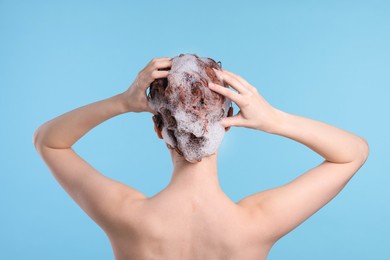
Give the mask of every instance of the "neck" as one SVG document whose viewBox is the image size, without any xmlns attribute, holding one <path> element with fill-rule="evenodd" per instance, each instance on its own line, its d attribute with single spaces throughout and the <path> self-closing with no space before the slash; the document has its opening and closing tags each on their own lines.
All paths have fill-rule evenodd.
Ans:
<svg viewBox="0 0 390 260">
<path fill-rule="evenodd" d="M 218 154 L 216 153 L 210 156 L 202 158 L 201 162 L 191 163 L 187 161 L 174 150 L 170 150 L 174 167 L 171 180 L 167 188 L 179 190 L 191 195 L 208 196 L 212 193 L 218 193 L 222 192 L 219 182 L 218 178 L 217 163 L 217 158 Z"/>
</svg>

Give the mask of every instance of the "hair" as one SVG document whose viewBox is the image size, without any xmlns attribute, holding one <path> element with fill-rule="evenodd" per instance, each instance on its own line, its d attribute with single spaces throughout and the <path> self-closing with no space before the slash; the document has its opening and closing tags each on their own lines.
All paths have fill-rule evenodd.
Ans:
<svg viewBox="0 0 390 260">
<path fill-rule="evenodd" d="M 222 118 L 227 116 L 231 101 L 227 98 L 209 89 L 208 85 L 209 81 L 228 87 L 216 74 L 212 69 L 221 70 L 221 63 L 209 58 L 205 58 L 199 57 L 195 54 L 181 54 L 172 59 L 172 65 L 167 78 L 162 78 L 154 80 L 151 84 L 148 99 L 150 105 L 156 112 L 153 119 L 157 127 L 162 133 L 163 138 L 169 148 L 174 149 L 188 161 L 192 162 L 199 161 L 204 157 L 214 154 L 218 148 L 225 134 L 225 129 L 218 123 Z"/>
</svg>

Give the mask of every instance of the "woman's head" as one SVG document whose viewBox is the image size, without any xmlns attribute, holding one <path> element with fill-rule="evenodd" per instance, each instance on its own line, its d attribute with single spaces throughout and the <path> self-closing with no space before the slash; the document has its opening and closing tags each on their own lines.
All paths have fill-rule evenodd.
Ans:
<svg viewBox="0 0 390 260">
<path fill-rule="evenodd" d="M 217 150 L 225 134 L 225 129 L 218 123 L 222 118 L 228 116 L 229 108 L 231 105 L 231 101 L 225 97 L 210 90 L 207 86 L 210 81 L 218 84 L 227 86 L 224 82 L 219 79 L 213 69 L 221 70 L 220 64 L 209 58 L 201 58 L 194 54 L 182 54 L 172 59 L 172 66 L 167 78 L 161 79 L 157 79 L 151 84 L 148 98 L 150 106 L 158 113 L 153 118 L 156 126 L 161 133 L 164 140 L 167 144 L 169 148 L 174 149 L 188 161 L 192 162 L 199 161 L 204 157 L 214 154 Z"/>
</svg>

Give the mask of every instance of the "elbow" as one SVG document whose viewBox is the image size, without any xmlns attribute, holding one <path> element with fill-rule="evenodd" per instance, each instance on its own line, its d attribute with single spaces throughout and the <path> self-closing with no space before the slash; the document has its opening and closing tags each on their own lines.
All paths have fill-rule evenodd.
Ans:
<svg viewBox="0 0 390 260">
<path fill-rule="evenodd" d="M 38 151 L 40 146 L 41 148 L 41 145 L 42 141 L 41 143 L 42 136 L 41 138 L 42 134 L 40 130 L 40 127 L 36 129 L 32 137 L 32 142 L 34 146 Z"/>
<path fill-rule="evenodd" d="M 39 142 L 38 140 L 39 134 L 38 130 L 40 129 L 35 130 L 35 131 L 32 137 L 32 142 L 35 148 L 37 148 Z"/>
<path fill-rule="evenodd" d="M 370 150 L 369 145 L 367 140 L 361 137 L 360 136 L 361 141 L 360 142 L 360 157 L 362 164 L 364 164 L 368 158 Z"/>
</svg>

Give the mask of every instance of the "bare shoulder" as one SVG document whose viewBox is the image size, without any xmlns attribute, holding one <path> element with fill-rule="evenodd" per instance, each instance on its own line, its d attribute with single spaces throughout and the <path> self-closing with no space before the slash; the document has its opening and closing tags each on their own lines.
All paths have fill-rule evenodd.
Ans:
<svg viewBox="0 0 390 260">
<path fill-rule="evenodd" d="M 134 237 L 135 234 L 139 232 L 143 225 L 145 217 L 142 210 L 147 202 L 148 198 L 139 198 L 135 199 L 131 196 L 127 196 L 119 207 L 113 210 L 111 214 L 116 216 L 103 230 L 110 239 L 112 241 L 117 241 L 116 244 L 121 239 L 126 239 L 126 237 Z"/>
</svg>

